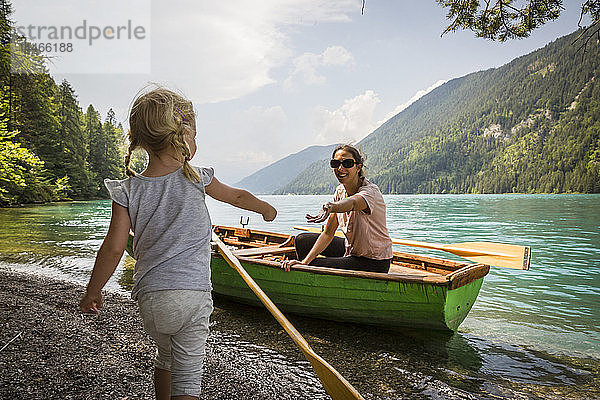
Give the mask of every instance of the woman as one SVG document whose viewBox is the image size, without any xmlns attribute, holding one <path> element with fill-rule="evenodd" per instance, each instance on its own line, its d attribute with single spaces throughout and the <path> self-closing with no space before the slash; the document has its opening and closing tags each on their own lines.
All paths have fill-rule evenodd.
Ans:
<svg viewBox="0 0 600 400">
<path fill-rule="evenodd" d="M 306 215 L 307 222 L 320 223 L 327 220 L 325 230 L 319 234 L 313 233 L 304 233 L 297 235 L 295 243 L 297 256 L 297 260 L 284 260 L 281 267 L 289 272 L 291 266 L 301 264 L 388 273 L 392 256 L 392 243 L 386 227 L 386 206 L 379 188 L 364 177 L 363 168 L 363 158 L 357 149 L 348 145 L 341 145 L 334 150 L 330 164 L 340 184 L 336 189 L 332 202 L 327 202 L 316 216 Z M 347 238 L 334 237 L 338 226 Z M 326 256 L 317 258 L 318 255 Z"/>
</svg>

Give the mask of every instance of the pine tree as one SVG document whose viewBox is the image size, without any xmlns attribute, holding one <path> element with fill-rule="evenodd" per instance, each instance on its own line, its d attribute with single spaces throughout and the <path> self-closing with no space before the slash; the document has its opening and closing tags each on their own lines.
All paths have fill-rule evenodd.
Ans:
<svg viewBox="0 0 600 400">
<path fill-rule="evenodd" d="M 75 198 L 83 199 L 88 192 L 90 184 L 89 174 L 87 168 L 87 150 L 81 122 L 82 117 L 82 113 L 78 104 L 75 93 L 68 81 L 63 80 L 59 88 L 59 106 L 58 111 L 60 146 L 62 152 L 61 161 L 55 170 L 55 174 L 60 177 L 65 176 L 69 177 L 69 182 L 71 189 L 70 195 Z"/>
<path fill-rule="evenodd" d="M 123 153 L 119 145 L 122 141 L 122 129 L 116 126 L 117 124 L 114 111 L 110 109 L 105 120 L 104 124 L 92 122 L 92 113 L 98 114 L 93 109 L 88 108 L 88 112 L 86 115 L 86 124 L 89 124 L 89 139 L 90 143 L 89 160 L 89 164 L 94 177 L 94 183 L 97 190 L 96 195 L 104 197 L 108 196 L 102 180 L 106 178 L 117 179 L 124 177 L 123 169 Z"/>
</svg>

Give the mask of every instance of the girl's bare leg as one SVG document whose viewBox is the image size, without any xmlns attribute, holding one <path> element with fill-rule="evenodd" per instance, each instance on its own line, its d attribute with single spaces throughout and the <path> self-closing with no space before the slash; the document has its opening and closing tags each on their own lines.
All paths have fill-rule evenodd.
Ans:
<svg viewBox="0 0 600 400">
<path fill-rule="evenodd" d="M 171 372 L 163 369 L 155 368 L 154 371 L 154 381 L 156 400 L 171 400 L 170 394 Z"/>
</svg>

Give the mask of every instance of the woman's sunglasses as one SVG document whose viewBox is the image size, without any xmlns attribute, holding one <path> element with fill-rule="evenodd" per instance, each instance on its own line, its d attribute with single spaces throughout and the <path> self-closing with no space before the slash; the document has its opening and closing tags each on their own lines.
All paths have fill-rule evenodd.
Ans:
<svg viewBox="0 0 600 400">
<path fill-rule="evenodd" d="M 354 159 L 345 159 L 341 161 L 336 159 L 332 159 L 331 161 L 330 159 L 330 164 L 331 168 L 336 169 L 340 167 L 341 164 L 344 168 L 352 168 L 356 163 Z"/>
</svg>

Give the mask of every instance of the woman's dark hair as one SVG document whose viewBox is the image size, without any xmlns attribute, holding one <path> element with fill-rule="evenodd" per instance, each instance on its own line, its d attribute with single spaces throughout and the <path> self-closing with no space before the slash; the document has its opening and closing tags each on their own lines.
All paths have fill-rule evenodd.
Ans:
<svg viewBox="0 0 600 400">
<path fill-rule="evenodd" d="M 335 148 L 332 154 L 332 158 L 334 158 L 336 153 L 341 150 L 347 152 L 351 154 L 355 162 L 362 165 L 362 167 L 359 172 L 359 178 L 365 178 L 364 170 L 365 166 L 364 165 L 365 158 L 358 149 L 348 144 L 344 144 L 339 146 Z"/>
</svg>

